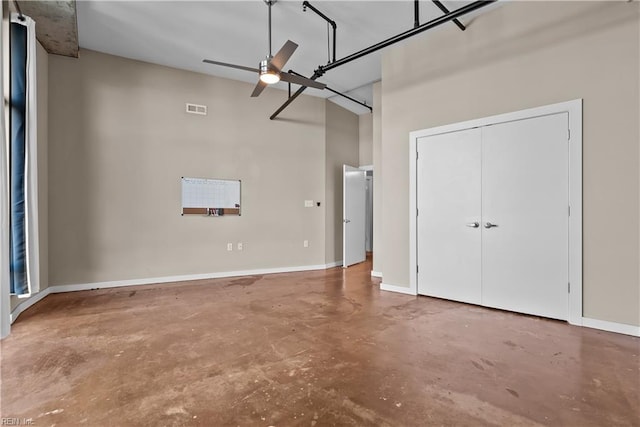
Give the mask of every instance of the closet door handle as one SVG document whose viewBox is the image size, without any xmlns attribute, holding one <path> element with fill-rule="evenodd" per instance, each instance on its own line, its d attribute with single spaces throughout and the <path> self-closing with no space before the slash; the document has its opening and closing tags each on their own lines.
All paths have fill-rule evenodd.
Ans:
<svg viewBox="0 0 640 427">
<path fill-rule="evenodd" d="M 466 226 L 472 228 L 479 228 L 480 224 L 478 222 L 474 222 L 472 223 L 467 223 Z"/>
<path fill-rule="evenodd" d="M 488 229 L 495 227 L 499 227 L 498 226 L 497 224 L 493 224 L 489 222 L 488 222 L 483 226 Z"/>
</svg>

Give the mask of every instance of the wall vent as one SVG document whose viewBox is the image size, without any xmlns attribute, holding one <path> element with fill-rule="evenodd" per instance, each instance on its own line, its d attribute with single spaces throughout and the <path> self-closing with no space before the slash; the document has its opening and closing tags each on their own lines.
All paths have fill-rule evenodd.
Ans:
<svg viewBox="0 0 640 427">
<path fill-rule="evenodd" d="M 188 103 L 186 105 L 186 112 L 188 113 L 202 115 L 207 115 L 207 106 L 204 105 L 200 105 Z"/>
</svg>

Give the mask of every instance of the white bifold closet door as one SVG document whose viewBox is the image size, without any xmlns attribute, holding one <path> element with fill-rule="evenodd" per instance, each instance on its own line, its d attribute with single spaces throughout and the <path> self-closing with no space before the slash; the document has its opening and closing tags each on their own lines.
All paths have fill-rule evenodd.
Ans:
<svg viewBox="0 0 640 427">
<path fill-rule="evenodd" d="M 563 113 L 421 138 L 418 142 L 417 179 L 418 219 L 418 292 L 422 294 L 559 319 L 568 319 L 568 139 L 567 113 Z"/>
</svg>

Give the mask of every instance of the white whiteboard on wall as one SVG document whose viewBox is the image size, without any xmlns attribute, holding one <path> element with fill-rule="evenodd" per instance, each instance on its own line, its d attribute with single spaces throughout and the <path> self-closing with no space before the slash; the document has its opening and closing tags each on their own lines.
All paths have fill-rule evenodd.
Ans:
<svg viewBox="0 0 640 427">
<path fill-rule="evenodd" d="M 240 215 L 241 191 L 241 180 L 236 180 L 214 179 L 182 177 L 182 214 L 202 214 L 210 216 L 235 215 Z"/>
</svg>

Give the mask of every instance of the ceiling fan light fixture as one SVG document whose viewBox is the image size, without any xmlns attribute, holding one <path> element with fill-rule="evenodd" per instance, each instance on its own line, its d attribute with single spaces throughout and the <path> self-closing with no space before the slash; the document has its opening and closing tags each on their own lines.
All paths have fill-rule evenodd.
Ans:
<svg viewBox="0 0 640 427">
<path fill-rule="evenodd" d="M 280 81 L 280 76 L 278 72 L 272 68 L 268 59 L 266 59 L 260 62 L 260 77 L 259 75 L 260 80 L 266 84 L 274 84 Z"/>
<path fill-rule="evenodd" d="M 267 84 L 274 84 L 280 81 L 280 77 L 279 74 L 272 72 L 268 72 L 260 75 L 260 80 L 263 82 Z"/>
</svg>

